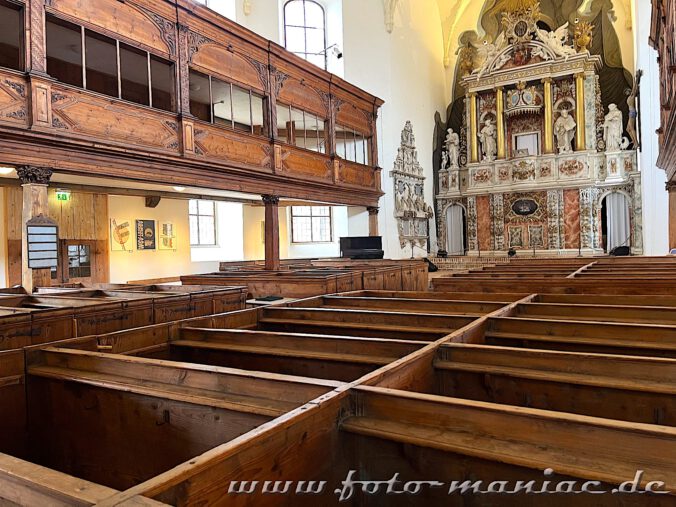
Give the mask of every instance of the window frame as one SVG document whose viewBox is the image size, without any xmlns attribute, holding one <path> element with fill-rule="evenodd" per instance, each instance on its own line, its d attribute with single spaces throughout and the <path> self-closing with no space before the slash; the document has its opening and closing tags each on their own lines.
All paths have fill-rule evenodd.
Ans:
<svg viewBox="0 0 676 507">
<path fill-rule="evenodd" d="M 27 69 L 26 54 L 26 43 L 27 45 L 26 28 L 27 4 L 17 2 L 10 0 L 0 0 L 0 6 L 4 6 L 8 9 L 17 10 L 20 20 L 19 55 L 18 68 L 10 67 L 0 67 L 1 68 L 17 72 L 25 72 Z"/>
<path fill-rule="evenodd" d="M 119 35 L 112 36 L 101 32 L 86 25 L 65 19 L 48 11 L 45 18 L 45 39 L 46 41 L 47 23 L 55 19 L 56 24 L 65 23 L 79 28 L 81 48 L 82 85 L 68 83 L 54 78 L 58 82 L 65 85 L 74 87 L 109 98 L 113 98 L 136 106 L 149 108 L 170 113 L 176 113 L 178 109 L 177 73 L 177 62 L 139 46 Z M 87 32 L 102 37 L 115 41 L 117 76 L 117 95 L 111 95 L 87 88 L 87 51 L 86 40 Z M 148 104 L 143 104 L 122 98 L 122 80 L 120 60 L 120 47 L 121 43 L 145 54 L 148 77 L 147 87 L 148 91 Z M 157 63 L 168 64 L 172 71 L 173 88 L 172 107 L 168 110 L 153 105 L 152 65 L 150 61 L 154 58 Z"/>
<path fill-rule="evenodd" d="M 292 206 L 290 211 L 291 241 L 292 244 L 330 244 L 334 242 L 333 219 L 333 210 L 332 206 L 311 206 Z M 310 218 L 310 227 L 311 241 L 296 241 L 294 227 L 294 218 Z M 314 234 L 313 219 L 329 218 L 329 240 L 314 240 Z M 299 207 L 310 207 L 310 215 L 298 215 L 294 213 L 294 209 Z M 326 215 L 313 215 L 312 210 L 315 208 L 328 208 L 330 214 Z"/>
<path fill-rule="evenodd" d="M 189 75 L 194 73 L 200 75 L 208 79 L 209 87 L 210 119 L 206 120 L 196 117 L 199 121 L 203 121 L 212 125 L 226 128 L 236 132 L 262 137 L 266 137 L 267 128 L 266 102 L 267 98 L 265 94 L 236 82 L 218 77 L 194 67 L 189 67 Z M 216 80 L 222 84 L 229 86 L 230 92 L 230 115 L 229 124 L 225 123 L 217 123 L 215 120 L 216 116 L 214 111 L 213 80 Z M 250 125 L 248 131 L 236 126 L 233 98 L 233 94 L 234 88 L 238 88 L 243 91 L 248 93 L 249 97 L 249 117 Z M 260 134 L 255 132 L 253 101 L 254 96 L 258 97 L 261 101 L 262 107 L 261 111 L 263 120 Z"/>
<path fill-rule="evenodd" d="M 217 221 L 217 212 L 216 201 L 205 199 L 190 199 L 188 212 L 189 220 L 189 228 L 190 226 L 190 217 L 197 217 L 197 235 L 198 243 L 194 245 L 190 239 L 190 248 L 211 248 L 218 247 L 219 243 Z M 214 243 L 201 243 L 199 219 L 201 216 L 213 218 L 213 231 Z M 199 202 L 207 202 L 211 203 L 213 211 L 213 215 L 200 214 Z M 196 201 L 197 213 L 195 214 L 190 212 L 190 201 Z"/>
<path fill-rule="evenodd" d="M 319 2 L 315 0 L 286 0 L 283 5 L 284 48 L 301 58 L 313 64 L 307 57 L 309 55 L 323 55 L 323 69 L 328 71 L 328 52 L 326 51 L 328 44 L 327 32 L 326 11 L 325 7 Z M 316 5 L 321 9 L 322 15 L 323 47 L 321 53 L 308 53 L 308 30 L 316 29 L 316 27 L 309 27 L 307 23 L 307 16 L 306 3 L 312 3 Z M 295 52 L 288 49 L 287 42 L 287 27 L 300 28 L 303 30 L 304 45 L 304 52 Z M 302 2 L 303 18 L 303 25 L 290 24 L 287 19 L 287 7 L 294 2 Z"/>
<path fill-rule="evenodd" d="M 276 128 L 278 141 L 293 147 L 314 153 L 327 156 L 329 155 L 329 142 L 328 135 L 329 129 L 328 120 L 324 118 L 320 115 L 310 111 L 282 102 L 276 102 L 277 114 L 280 108 L 284 108 L 287 112 L 286 118 L 293 123 L 293 117 L 292 110 L 302 113 L 303 121 L 303 145 L 301 146 L 289 140 L 288 133 L 283 139 L 279 134 L 279 116 L 276 114 L 277 123 Z M 316 120 L 317 146 L 322 146 L 323 150 L 307 148 L 307 141 L 308 139 L 306 125 L 306 115 L 309 115 Z M 294 142 L 297 139 L 294 131 Z M 323 126 L 321 131 L 319 129 L 320 124 Z M 319 133 L 323 131 L 323 138 Z"/>
</svg>

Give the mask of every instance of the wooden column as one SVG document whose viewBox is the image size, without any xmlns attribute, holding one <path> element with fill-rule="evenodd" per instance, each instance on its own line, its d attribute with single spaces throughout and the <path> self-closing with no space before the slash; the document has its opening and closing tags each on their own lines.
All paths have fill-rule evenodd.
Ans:
<svg viewBox="0 0 676 507">
<path fill-rule="evenodd" d="M 550 78 L 546 78 L 541 81 L 544 85 L 544 104 L 545 108 L 544 113 L 544 154 L 550 154 L 554 153 L 553 113 L 553 103 L 552 86 L 553 80 Z"/>
<path fill-rule="evenodd" d="M 369 215 L 369 236 L 379 236 L 378 217 L 379 211 L 379 207 L 369 207 L 367 208 Z"/>
<path fill-rule="evenodd" d="M 504 114 L 504 95 L 503 86 L 496 87 L 496 103 L 497 125 L 496 124 L 497 132 L 497 159 L 506 159 L 505 127 Z"/>
<path fill-rule="evenodd" d="M 279 197 L 271 195 L 263 195 L 262 199 L 265 205 L 265 270 L 279 270 L 280 266 L 279 229 Z"/>
<path fill-rule="evenodd" d="M 580 73 L 575 75 L 576 93 L 576 122 L 577 126 L 576 131 L 576 151 L 586 151 L 585 106 L 585 94 L 584 89 L 585 73 Z"/>
<path fill-rule="evenodd" d="M 22 284 L 27 293 L 32 293 L 35 287 L 51 285 L 51 274 L 50 269 L 28 269 L 28 259 L 27 232 L 26 223 L 31 219 L 41 215 L 48 216 L 48 184 L 52 175 L 52 170 L 46 167 L 20 166 L 16 170 L 23 187 L 23 201 L 21 225 L 22 245 Z"/>
<path fill-rule="evenodd" d="M 470 161 L 471 163 L 475 163 L 479 162 L 478 132 L 477 121 L 477 92 L 473 92 L 468 95 L 470 114 L 470 128 L 469 139 Z"/>
<path fill-rule="evenodd" d="M 28 42 L 25 46 L 25 60 L 30 74 L 46 75 L 47 68 L 46 61 L 45 11 L 45 0 L 29 0 L 26 4 L 27 10 L 27 14 L 24 21 Z"/>
</svg>

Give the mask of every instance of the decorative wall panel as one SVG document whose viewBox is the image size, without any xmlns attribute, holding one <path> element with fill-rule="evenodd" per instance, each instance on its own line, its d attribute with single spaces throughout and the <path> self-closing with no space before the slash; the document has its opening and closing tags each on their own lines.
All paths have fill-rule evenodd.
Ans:
<svg viewBox="0 0 676 507">
<path fill-rule="evenodd" d="M 0 73 L 0 122 L 7 122 L 24 126 L 28 125 L 28 100 L 27 96 L 28 90 L 25 80 L 8 73 Z"/>
<path fill-rule="evenodd" d="M 272 148 L 267 138 L 254 139 L 249 136 L 226 129 L 203 124 L 196 124 L 194 130 L 195 154 L 224 161 L 231 161 L 272 171 Z"/>
<path fill-rule="evenodd" d="M 283 146 L 281 150 L 282 156 L 282 163 L 279 172 L 285 173 L 293 176 L 309 178 L 321 180 L 329 182 L 333 180 L 333 164 L 329 157 L 321 154 L 295 148 L 288 146 Z"/>
<path fill-rule="evenodd" d="M 53 117 L 52 122 L 53 127 L 69 132 L 98 138 L 110 142 L 116 142 L 148 148 L 154 148 L 169 151 L 178 152 L 180 131 L 174 116 L 144 109 L 140 110 L 136 107 L 55 84 L 52 88 L 51 100 Z"/>
</svg>

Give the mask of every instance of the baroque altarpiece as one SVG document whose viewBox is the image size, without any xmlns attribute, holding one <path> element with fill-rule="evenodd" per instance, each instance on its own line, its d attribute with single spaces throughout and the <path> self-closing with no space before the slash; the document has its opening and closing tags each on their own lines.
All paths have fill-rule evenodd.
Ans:
<svg viewBox="0 0 676 507">
<path fill-rule="evenodd" d="M 636 109 L 631 107 L 638 89 L 631 90 L 629 119 L 613 103 L 604 109 L 598 75 L 603 63 L 601 57 L 589 53 L 593 28 L 590 23 L 581 21 L 571 30 L 567 23 L 552 32 L 540 26 L 539 3 L 531 2 L 528 6 L 502 15 L 502 33 L 491 43 L 485 41 L 478 48 L 479 58 L 468 57 L 461 52 L 460 68 L 464 70 L 465 108 L 461 133 L 448 129 L 438 178 L 437 209 L 438 245 L 442 256 L 451 244 L 464 246 L 463 251 L 448 251 L 452 254 L 504 253 L 511 249 L 547 253 L 602 253 L 606 246 L 607 220 L 623 221 L 627 236 L 611 246 L 629 246 L 634 254 L 642 253 L 641 189 L 637 163 Z M 605 198 L 611 194 L 622 197 L 613 201 L 613 212 L 617 213 L 618 202 L 626 209 L 618 211 L 628 218 L 608 218 Z M 459 214 L 449 212 L 453 206 L 460 206 L 464 219 L 461 227 L 457 221 Z M 450 235 L 463 235 L 462 243 Z"/>
</svg>

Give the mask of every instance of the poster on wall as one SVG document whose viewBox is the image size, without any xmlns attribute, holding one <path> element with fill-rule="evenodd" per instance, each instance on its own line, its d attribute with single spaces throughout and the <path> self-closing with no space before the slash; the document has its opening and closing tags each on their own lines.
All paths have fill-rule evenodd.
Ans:
<svg viewBox="0 0 676 507">
<path fill-rule="evenodd" d="M 131 232 L 131 221 L 129 220 L 111 218 L 110 223 L 110 233 L 111 251 L 125 251 L 129 252 L 133 250 L 133 246 L 131 240 L 132 235 Z"/>
<path fill-rule="evenodd" d="M 160 227 L 159 250 L 176 250 L 176 237 L 175 233 L 174 224 L 170 222 L 161 222 Z"/>
<path fill-rule="evenodd" d="M 143 250 L 156 250 L 156 237 L 155 220 L 138 220 L 137 218 L 136 223 L 137 249 L 140 251 Z"/>
</svg>

